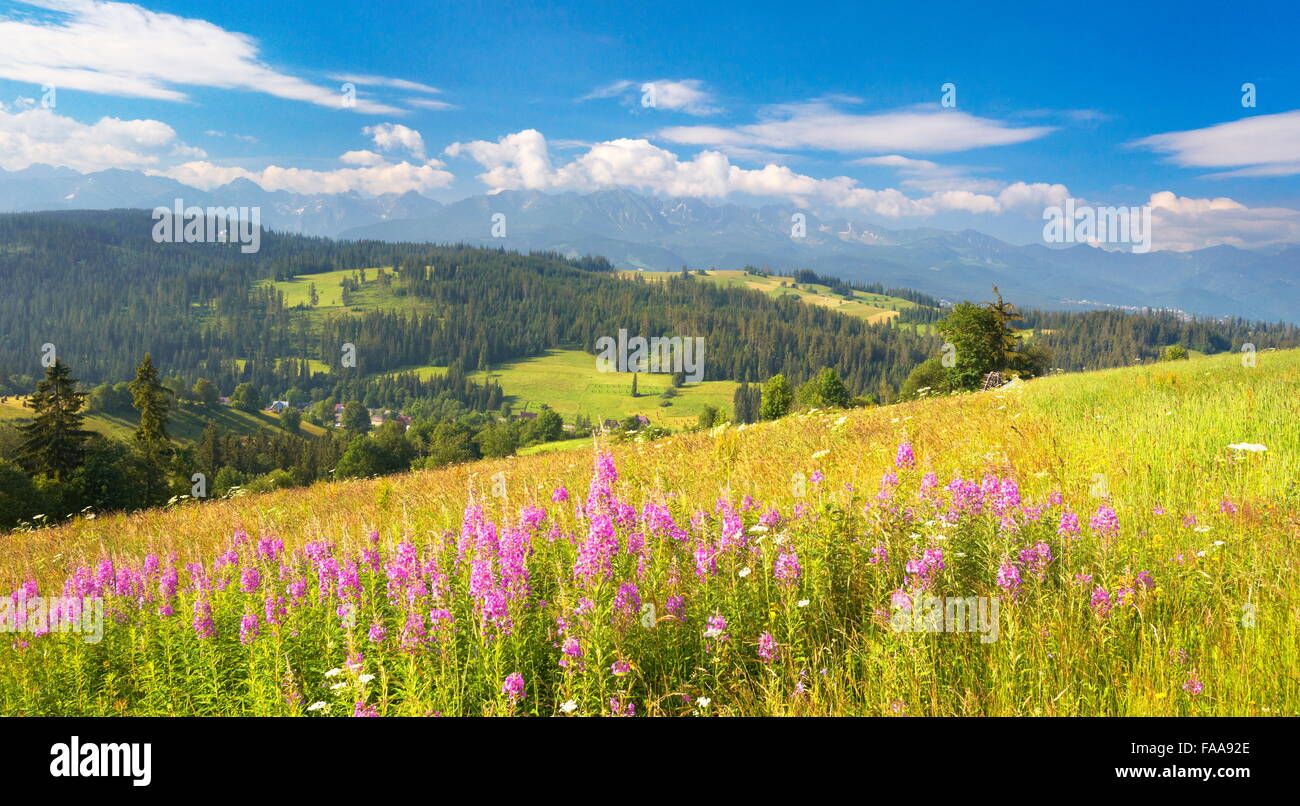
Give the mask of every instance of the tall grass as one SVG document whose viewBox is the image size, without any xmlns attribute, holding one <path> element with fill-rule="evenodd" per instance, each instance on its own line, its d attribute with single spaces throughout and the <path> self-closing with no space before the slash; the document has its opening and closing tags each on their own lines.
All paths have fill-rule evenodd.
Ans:
<svg viewBox="0 0 1300 806">
<path fill-rule="evenodd" d="M 1002 390 L 862 411 L 801 413 L 777 422 L 613 447 L 595 472 L 588 452 L 556 453 L 141 513 L 101 517 L 0 539 L 0 580 L 11 590 L 104 595 L 108 611 L 101 643 L 70 634 L 10 634 L 0 652 L 0 706 L 5 714 L 442 714 L 1295 715 L 1300 707 L 1295 568 L 1300 515 L 1299 351 L 1261 353 L 1254 368 L 1231 356 L 1042 379 Z M 926 595 L 999 598 L 997 641 L 969 632 L 898 632 L 890 626 L 896 606 L 920 607 Z M 1259 442 L 1265 452 L 1229 448 Z"/>
</svg>

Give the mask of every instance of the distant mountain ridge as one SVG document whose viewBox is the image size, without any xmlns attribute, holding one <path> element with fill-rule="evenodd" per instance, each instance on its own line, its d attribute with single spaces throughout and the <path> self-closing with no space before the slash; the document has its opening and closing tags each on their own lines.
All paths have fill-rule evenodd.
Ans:
<svg viewBox="0 0 1300 806">
<path fill-rule="evenodd" d="M 475 244 L 523 251 L 544 250 L 575 256 L 599 253 L 621 268 L 661 269 L 761 266 L 786 273 L 801 267 L 849 280 L 912 288 L 949 300 L 987 299 L 992 284 L 1023 306 L 1078 310 L 1101 307 L 1167 308 L 1204 316 L 1238 316 L 1252 319 L 1300 321 L 1300 245 L 1254 251 L 1222 246 L 1188 252 L 1121 253 L 1081 245 L 1057 250 L 1040 244 L 1016 246 L 971 229 L 955 232 L 926 228 L 892 230 L 866 226 L 846 218 L 823 218 L 790 205 L 713 204 L 696 199 L 650 197 L 624 189 L 550 194 L 537 191 L 512 191 L 474 196 L 445 205 L 414 192 L 367 197 L 354 193 L 308 195 L 265 190 L 245 178 L 205 192 L 168 178 L 117 169 L 84 175 L 67 169 L 33 166 L 19 172 L 0 172 L 0 212 L 47 210 L 170 207 L 176 197 L 199 206 L 259 205 L 264 227 L 286 232 L 351 239 Z M 792 237 L 795 213 L 804 214 L 802 237 Z"/>
</svg>

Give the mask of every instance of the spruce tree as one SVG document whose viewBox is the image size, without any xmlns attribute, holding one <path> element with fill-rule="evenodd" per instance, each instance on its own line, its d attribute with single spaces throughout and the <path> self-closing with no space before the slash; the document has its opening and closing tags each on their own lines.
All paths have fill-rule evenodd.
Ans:
<svg viewBox="0 0 1300 806">
<path fill-rule="evenodd" d="M 83 418 L 82 412 L 86 395 L 76 390 L 76 380 L 71 377 L 70 369 L 56 358 L 29 399 L 27 405 L 35 411 L 34 420 L 21 427 L 24 439 L 19 451 L 20 462 L 32 474 L 44 473 L 60 481 L 65 481 L 82 465 L 84 458 L 84 442 L 92 434 L 82 428 Z"/>
<path fill-rule="evenodd" d="M 170 406 L 169 399 L 171 392 L 160 383 L 158 372 L 152 363 L 151 354 L 147 353 L 136 369 L 135 378 L 127 385 L 132 395 L 133 405 L 139 413 L 140 422 L 135 432 L 135 438 L 148 450 L 164 449 L 170 443 L 166 428 L 166 422 Z"/>
</svg>

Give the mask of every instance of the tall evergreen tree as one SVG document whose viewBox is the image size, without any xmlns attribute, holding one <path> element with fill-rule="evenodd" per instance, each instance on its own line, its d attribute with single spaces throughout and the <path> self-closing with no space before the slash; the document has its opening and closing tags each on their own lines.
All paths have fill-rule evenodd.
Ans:
<svg viewBox="0 0 1300 806">
<path fill-rule="evenodd" d="M 135 377 L 128 385 L 132 397 L 133 405 L 139 414 L 140 421 L 135 433 L 135 437 L 148 451 L 155 451 L 166 448 L 169 442 L 166 425 L 170 404 L 169 398 L 172 392 L 161 384 L 157 370 L 153 364 L 150 353 L 146 353 L 143 359 L 137 367 Z"/>
<path fill-rule="evenodd" d="M 24 439 L 19 454 L 21 463 L 33 474 L 44 473 L 65 482 L 85 460 L 84 444 L 90 433 L 82 428 L 83 418 L 82 412 L 86 395 L 76 390 L 76 380 L 71 377 L 70 369 L 56 358 L 29 399 L 27 405 L 35 411 L 34 420 L 22 427 Z"/>
</svg>

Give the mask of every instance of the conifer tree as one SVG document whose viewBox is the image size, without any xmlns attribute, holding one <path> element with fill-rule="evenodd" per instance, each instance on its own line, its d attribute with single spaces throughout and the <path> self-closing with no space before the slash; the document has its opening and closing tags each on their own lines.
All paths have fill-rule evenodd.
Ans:
<svg viewBox="0 0 1300 806">
<path fill-rule="evenodd" d="M 21 428 L 24 438 L 19 451 L 20 462 L 33 474 L 45 473 L 60 481 L 66 481 L 84 461 L 84 442 L 92 434 L 82 428 L 83 418 L 82 412 L 86 395 L 76 390 L 76 382 L 67 366 L 56 359 L 29 398 L 27 405 L 35 411 L 34 420 Z"/>
</svg>

